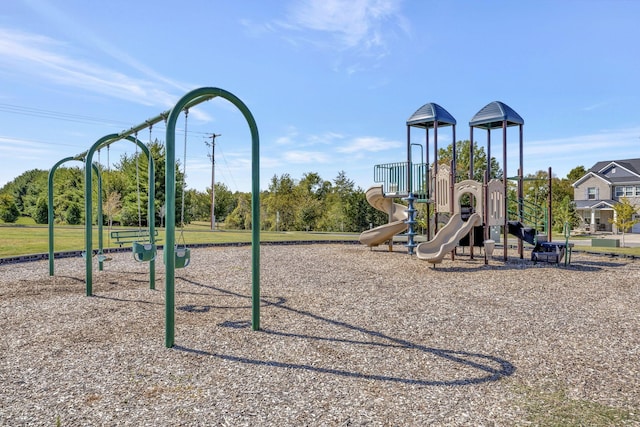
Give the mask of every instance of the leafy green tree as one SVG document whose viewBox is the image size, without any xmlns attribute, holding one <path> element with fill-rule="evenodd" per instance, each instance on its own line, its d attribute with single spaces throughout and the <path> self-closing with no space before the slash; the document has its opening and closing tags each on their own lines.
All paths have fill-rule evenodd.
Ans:
<svg viewBox="0 0 640 427">
<path fill-rule="evenodd" d="M 215 183 L 215 204 L 214 208 L 216 221 L 224 222 L 228 214 L 233 211 L 237 204 L 237 199 L 224 183 Z M 207 197 L 209 201 L 211 198 L 211 189 L 207 187 Z"/>
<path fill-rule="evenodd" d="M 81 168 L 75 167 L 70 168 L 61 168 L 57 170 L 54 179 L 54 187 L 53 191 L 54 199 L 53 203 L 54 221 L 58 223 L 65 223 L 69 207 L 73 204 L 84 205 L 84 176 Z"/>
<path fill-rule="evenodd" d="M 124 188 L 121 193 L 122 206 L 121 221 L 123 225 L 136 225 L 140 222 L 142 226 L 148 226 L 147 214 L 148 192 L 148 160 L 142 152 L 138 151 L 137 156 L 135 153 L 130 155 L 124 154 L 115 165 L 115 169 L 123 175 L 121 185 L 124 181 Z M 165 203 L 166 192 L 165 185 L 165 149 L 157 140 L 148 147 L 155 164 L 155 199 L 156 225 L 160 220 L 160 209 Z M 176 171 L 175 212 L 176 224 L 180 225 L 183 193 L 183 187 L 185 183 L 185 177 L 181 170 L 180 163 L 176 162 Z M 187 205 L 188 200 L 185 196 L 185 214 L 190 215 L 191 207 Z M 140 206 L 141 222 L 138 218 L 138 206 Z M 109 185 L 108 190 L 117 190 Z M 140 200 L 138 204 L 138 190 L 140 194 Z"/>
<path fill-rule="evenodd" d="M 465 140 L 456 142 L 456 182 L 469 178 L 470 162 L 470 140 Z M 484 178 L 484 173 L 487 167 L 487 155 L 483 147 L 478 147 L 478 143 L 474 143 L 473 148 L 473 152 L 474 172 L 473 179 L 482 183 Z M 453 145 L 449 144 L 447 147 L 438 149 L 438 163 L 449 165 L 453 159 Z M 491 171 L 490 178 L 502 178 L 503 173 L 495 157 L 491 157 Z"/>
<path fill-rule="evenodd" d="M 626 197 L 622 197 L 613 207 L 615 214 L 614 218 L 608 221 L 615 226 L 617 230 L 622 231 L 622 246 L 625 245 L 624 239 L 625 233 L 629 231 L 632 227 L 640 221 L 639 219 L 633 219 L 633 215 L 637 213 L 637 209 Z"/>
<path fill-rule="evenodd" d="M 570 171 L 567 176 L 567 178 L 570 184 L 572 184 L 582 177 L 587 173 L 587 171 L 584 166 L 577 166 L 570 170 Z"/>
<path fill-rule="evenodd" d="M 299 208 L 294 192 L 296 186 L 294 181 L 289 174 L 283 174 L 280 178 L 273 176 L 269 185 L 269 192 L 264 201 L 266 212 L 265 225 L 271 230 L 286 231 L 294 229 L 297 208 Z M 237 205 L 236 209 L 241 208 Z M 237 203 L 240 204 L 240 199 Z"/>
<path fill-rule="evenodd" d="M 237 193 L 237 205 L 233 211 L 227 216 L 225 223 L 229 228 L 240 229 L 251 229 L 251 193 Z"/>
<path fill-rule="evenodd" d="M 79 204 L 74 203 L 70 205 L 66 215 L 66 222 L 71 225 L 77 225 L 82 223 L 83 217 L 82 210 Z"/>
<path fill-rule="evenodd" d="M 37 202 L 44 192 L 46 194 L 48 178 L 48 171 L 38 169 L 34 169 L 25 172 L 3 187 L 0 192 L 12 195 L 17 208 L 20 214 L 33 217 L 35 214 Z"/>
<path fill-rule="evenodd" d="M 317 229 L 318 223 L 324 209 L 323 191 L 323 181 L 319 174 L 313 172 L 309 173 L 305 173 L 300 181 L 294 190 L 294 195 L 299 207 L 296 213 L 295 225 L 297 230 L 313 230 Z"/>
<path fill-rule="evenodd" d="M 207 195 L 207 193 L 201 192 L 194 189 L 188 189 L 186 195 L 187 193 L 187 202 L 190 207 L 189 211 L 189 215 L 190 220 L 201 221 L 205 221 L 210 219 L 211 203 L 211 199 Z"/>
<path fill-rule="evenodd" d="M 370 228 L 371 226 L 375 227 L 384 224 L 388 222 L 388 214 L 380 211 L 376 209 L 367 202 L 366 197 L 366 192 L 357 187 L 348 197 L 344 206 L 346 222 L 346 227 L 344 231 L 356 232 L 360 232 Z"/>
<path fill-rule="evenodd" d="M 48 205 L 46 197 L 39 197 L 34 215 L 34 219 L 37 224 L 48 224 Z"/>
<path fill-rule="evenodd" d="M 558 204 L 556 209 L 554 209 L 554 230 L 558 232 L 562 232 L 564 228 L 564 224 L 568 223 L 571 229 L 575 228 L 579 225 L 580 221 L 576 208 L 574 203 L 569 196 L 565 196 L 561 203 Z"/>
<path fill-rule="evenodd" d="M 0 194 L 0 219 L 6 223 L 12 223 L 16 222 L 20 215 L 20 213 L 14 198 L 12 195 L 6 194 Z"/>
</svg>

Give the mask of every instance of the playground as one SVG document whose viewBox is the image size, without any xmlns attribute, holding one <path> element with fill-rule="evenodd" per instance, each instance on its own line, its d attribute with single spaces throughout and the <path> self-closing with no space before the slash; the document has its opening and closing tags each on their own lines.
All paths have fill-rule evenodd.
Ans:
<svg viewBox="0 0 640 427">
<path fill-rule="evenodd" d="M 360 244 L 261 245 L 260 227 L 251 227 L 251 246 L 188 247 L 184 239 L 184 201 L 176 203 L 176 122 L 184 122 L 183 160 L 187 157 L 187 121 L 190 108 L 219 96 L 238 107 L 250 128 L 252 155 L 251 224 L 260 224 L 259 141 L 257 126 L 249 109 L 234 95 L 219 88 L 203 87 L 185 94 L 173 108 L 120 133 L 102 136 L 85 152 L 59 160 L 49 172 L 49 261 L 0 265 L 0 312 L 3 396 L 0 401 L 0 424 L 87 425 L 563 425 L 579 420 L 582 425 L 640 424 L 640 376 L 637 365 L 640 324 L 635 308 L 640 302 L 639 269 L 635 261 L 577 253 L 571 258 L 569 241 L 552 243 L 549 225 L 527 223 L 523 201 L 523 119 L 503 102 L 491 102 L 469 121 L 471 142 L 474 128 L 486 132 L 487 157 L 491 159 L 491 131 L 502 130 L 502 177 L 483 170 L 478 180 L 471 151 L 468 171 L 456 170 L 455 119 L 439 105 L 428 102 L 407 120 L 407 161 L 374 166 L 374 185 L 365 193 L 368 203 L 389 215 L 389 222 L 361 233 Z M 107 252 L 103 242 L 102 173 L 93 156 L 115 143 L 129 141 L 147 157 L 148 200 L 143 208 L 138 183 L 138 231 L 110 231 L 111 239 L 131 245 L 131 252 Z M 57 168 L 68 161 L 84 161 L 85 201 L 84 249 L 78 257 L 56 259 L 52 198 L 53 177 Z M 164 122 L 166 130 L 166 231 L 160 237 L 152 220 L 142 228 L 142 211 L 155 218 L 154 165 L 141 134 Z M 438 128 L 451 127 L 454 155 L 450 164 L 438 164 Z M 507 172 L 507 128 L 518 130 L 519 164 L 516 178 Z M 417 236 L 416 204 L 426 205 L 426 236 Z M 517 181 L 517 212 L 508 212 L 508 180 Z M 410 128 L 424 129 L 424 144 L 411 141 Z M 421 160 L 414 163 L 411 151 L 419 145 Z M 389 251 L 397 234 L 407 240 Z M 508 234 L 517 237 L 516 247 L 507 244 Z M 94 219 L 99 232 L 94 243 Z"/>
<path fill-rule="evenodd" d="M 154 289 L 149 289 L 147 264 L 134 262 L 131 253 L 115 253 L 107 268 L 94 274 L 93 296 L 85 297 L 84 262 L 80 257 L 56 260 L 56 276 L 48 276 L 46 261 L 0 266 L 0 321 L 2 350 L 0 424 L 29 425 L 568 425 L 637 425 L 640 421 L 640 374 L 637 363 L 640 346 L 640 268 L 635 261 L 577 253 L 568 267 L 520 259 L 514 249 L 505 263 L 499 253 L 486 266 L 482 257 L 460 255 L 433 270 L 399 246 L 395 251 L 352 244 L 261 246 L 261 331 L 252 330 L 251 247 L 203 248 L 193 252 L 190 268 L 176 270 L 175 285 L 176 326 L 175 345 L 169 350 L 161 338 L 165 321 L 164 264 L 158 262 Z"/>
</svg>

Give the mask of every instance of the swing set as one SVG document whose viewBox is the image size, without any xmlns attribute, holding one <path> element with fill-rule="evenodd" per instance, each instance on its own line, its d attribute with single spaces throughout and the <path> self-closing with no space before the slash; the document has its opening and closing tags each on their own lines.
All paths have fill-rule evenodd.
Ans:
<svg viewBox="0 0 640 427">
<path fill-rule="evenodd" d="M 222 89 L 213 87 L 202 87 L 185 94 L 172 109 L 118 134 L 109 134 L 97 140 L 87 151 L 76 156 L 63 159 L 54 165 L 49 174 L 49 273 L 54 276 L 53 213 L 53 176 L 57 168 L 63 163 L 70 160 L 79 160 L 85 162 L 85 254 L 93 254 L 93 202 L 91 170 L 95 167 L 98 174 L 98 259 L 101 271 L 103 260 L 102 223 L 101 173 L 93 163 L 93 156 L 103 148 L 121 140 L 127 140 L 136 144 L 136 169 L 138 216 L 138 230 L 112 231 L 108 235 L 119 243 L 132 243 L 132 251 L 135 261 L 149 263 L 149 277 L 150 289 L 155 289 L 155 262 L 157 254 L 155 222 L 155 167 L 149 148 L 137 138 L 139 130 L 149 129 L 151 142 L 152 125 L 164 120 L 166 126 L 165 153 L 166 241 L 163 252 L 165 267 L 165 344 L 167 348 L 173 347 L 175 338 L 175 269 L 187 267 L 191 260 L 191 252 L 184 239 L 185 201 L 185 184 L 183 179 L 181 185 L 182 197 L 179 235 L 176 240 L 176 209 L 175 130 L 177 121 L 183 110 L 185 114 L 184 133 L 183 175 L 186 175 L 187 133 L 188 112 L 191 107 L 217 97 L 224 98 L 238 108 L 249 125 L 252 139 L 252 321 L 252 330 L 260 330 L 260 228 L 259 139 L 257 127 L 252 114 L 243 102 L 233 94 Z M 138 156 L 138 146 L 148 158 L 148 185 L 147 230 L 142 229 L 142 218 Z M 85 274 L 86 296 L 93 296 L 93 261 L 91 256 L 85 256 Z"/>
</svg>

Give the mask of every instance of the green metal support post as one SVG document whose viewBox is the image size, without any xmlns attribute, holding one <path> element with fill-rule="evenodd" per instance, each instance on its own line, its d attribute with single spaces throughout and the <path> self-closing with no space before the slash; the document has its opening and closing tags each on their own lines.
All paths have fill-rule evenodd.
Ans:
<svg viewBox="0 0 640 427">
<path fill-rule="evenodd" d="M 49 275 L 53 276 L 54 274 L 54 205 L 53 186 L 55 171 L 64 163 L 68 161 L 74 160 L 74 157 L 66 157 L 57 162 L 50 170 L 48 176 L 48 235 L 49 233 L 48 251 Z"/>
<path fill-rule="evenodd" d="M 92 224 L 93 220 L 92 209 L 92 202 L 91 168 L 86 167 L 92 164 L 93 156 L 98 149 L 105 147 L 121 139 L 125 139 L 134 143 L 146 154 L 149 161 L 149 169 L 153 168 L 153 160 L 150 152 L 147 146 L 127 132 L 119 134 L 112 134 L 104 136 L 94 143 L 89 150 L 75 158 L 84 157 L 85 161 L 85 249 L 86 253 L 85 262 L 85 271 L 86 295 L 90 297 L 93 293 L 92 281 L 93 277 L 92 251 L 93 247 Z M 153 226 L 155 218 L 154 206 L 155 184 L 154 174 L 150 170 L 149 177 L 149 193 L 148 214 L 151 236 L 154 234 Z M 150 261 L 150 288 L 153 289 L 155 281 L 155 261 Z M 151 241 L 153 244 L 153 237 L 151 237 Z"/>
<path fill-rule="evenodd" d="M 191 107 L 219 96 L 231 102 L 242 112 L 250 128 L 252 140 L 252 330 L 260 330 L 260 198 L 259 175 L 259 138 L 256 123 L 250 111 L 242 101 L 234 95 L 222 89 L 213 87 L 202 87 L 186 94 L 180 99 L 169 113 L 166 126 L 165 174 L 166 212 L 165 268 L 166 272 L 165 277 L 165 344 L 167 348 L 173 347 L 175 340 L 175 209 L 176 198 L 175 151 L 176 146 L 175 133 L 176 122 L 182 111 Z"/>
<path fill-rule="evenodd" d="M 49 242 L 48 246 L 49 252 L 48 256 L 49 264 L 49 275 L 54 276 L 54 208 L 53 206 L 54 202 L 53 187 L 55 173 L 60 166 L 66 162 L 74 160 L 83 161 L 83 158 L 75 157 L 66 157 L 55 164 L 50 170 L 48 176 L 48 226 Z M 98 167 L 93 163 L 92 168 L 96 173 L 98 180 L 99 192 L 101 188 L 101 173 Z M 98 209 L 98 217 L 102 219 L 102 210 L 101 197 L 99 197 L 100 203 Z M 102 242 L 100 240 L 99 249 L 102 250 Z M 100 233 L 102 233 L 102 229 L 100 227 Z M 102 264 L 100 264 L 100 269 L 102 269 Z"/>
</svg>

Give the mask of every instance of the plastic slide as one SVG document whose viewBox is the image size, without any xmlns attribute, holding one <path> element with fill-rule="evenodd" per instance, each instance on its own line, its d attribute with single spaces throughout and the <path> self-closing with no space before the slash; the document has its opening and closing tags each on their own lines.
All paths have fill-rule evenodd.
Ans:
<svg viewBox="0 0 640 427">
<path fill-rule="evenodd" d="M 359 238 L 360 242 L 369 246 L 377 246 L 393 238 L 393 236 L 406 230 L 407 228 L 405 221 L 408 217 L 406 210 L 407 206 L 396 203 L 392 203 L 392 199 L 383 197 L 382 186 L 376 186 L 368 189 L 366 193 L 366 198 L 369 204 L 380 211 L 390 214 L 391 222 L 383 225 L 363 232 Z"/>
<path fill-rule="evenodd" d="M 463 221 L 460 214 L 458 213 L 452 216 L 447 224 L 435 235 L 433 239 L 427 242 L 420 243 L 416 248 L 416 254 L 418 258 L 434 264 L 441 262 L 445 255 L 451 252 L 457 245 L 460 239 L 467 234 L 476 226 L 482 225 L 482 216 L 478 213 L 474 213 L 469 217 L 467 221 Z"/>
</svg>

